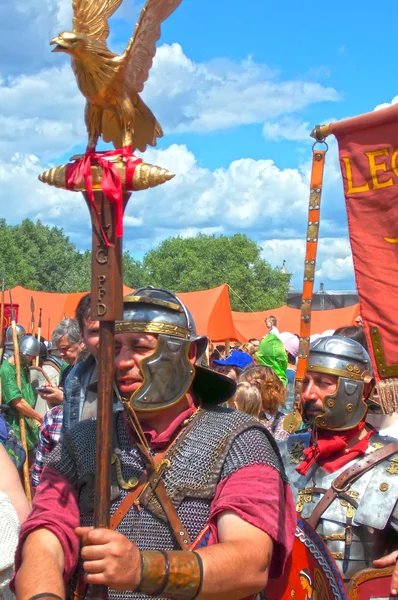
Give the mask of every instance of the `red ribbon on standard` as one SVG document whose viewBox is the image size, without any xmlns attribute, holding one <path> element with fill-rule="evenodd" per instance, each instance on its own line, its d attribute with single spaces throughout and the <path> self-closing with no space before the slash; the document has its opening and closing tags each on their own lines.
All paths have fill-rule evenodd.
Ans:
<svg viewBox="0 0 398 600">
<path fill-rule="evenodd" d="M 123 233 L 123 194 L 122 181 L 119 172 L 114 164 L 107 159 L 116 156 L 121 156 L 125 160 L 126 176 L 126 183 L 130 182 L 132 184 L 135 168 L 143 160 L 133 155 L 130 145 L 117 150 L 96 152 L 93 148 L 87 148 L 84 157 L 66 166 L 66 186 L 68 190 L 74 190 L 76 186 L 84 179 L 86 189 L 90 204 L 96 216 L 97 222 L 106 246 L 113 246 L 101 224 L 101 220 L 95 203 L 92 183 L 91 166 L 95 164 L 102 168 L 101 189 L 108 201 L 113 205 L 115 213 L 115 233 L 116 237 L 122 237 Z"/>
</svg>

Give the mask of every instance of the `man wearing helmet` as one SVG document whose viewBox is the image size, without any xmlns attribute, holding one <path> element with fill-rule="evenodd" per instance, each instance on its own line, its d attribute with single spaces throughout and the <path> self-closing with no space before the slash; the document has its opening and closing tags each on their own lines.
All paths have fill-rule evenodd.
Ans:
<svg viewBox="0 0 398 600">
<path fill-rule="evenodd" d="M 21 371 L 21 390 L 17 385 L 15 361 L 14 354 L 11 350 L 10 346 L 8 347 L 9 357 L 2 363 L 0 374 L 2 382 L 2 400 L 9 408 L 5 416 L 6 419 L 17 436 L 20 438 L 20 431 L 19 420 L 21 414 L 25 417 L 25 424 L 27 447 L 28 451 L 32 451 L 38 440 L 38 426 L 41 422 L 42 418 L 40 414 L 34 409 L 35 403 L 35 397 L 30 382 L 30 378 L 29 367 L 40 353 L 40 343 L 32 336 L 28 335 L 24 335 L 19 338 L 19 351 Z M 30 455 L 30 462 L 34 456 Z"/>
<path fill-rule="evenodd" d="M 124 410 L 114 414 L 111 530 L 92 530 L 95 462 L 95 420 L 82 421 L 68 432 L 51 454 L 36 494 L 33 512 L 23 528 L 17 559 L 17 597 L 24 600 L 38 594 L 63 597 L 73 580 L 79 556 L 79 537 L 82 542 L 81 594 L 88 583 L 108 586 L 109 600 L 158 598 L 181 599 L 240 599 L 265 588 L 268 576 L 279 577 L 293 543 L 295 524 L 294 507 L 277 448 L 262 424 L 243 413 L 217 406 L 234 394 L 237 385 L 230 379 L 197 364 L 205 349 L 207 340 L 196 335 L 195 325 L 189 311 L 175 295 L 165 290 L 144 288 L 125 298 L 123 321 L 116 323 L 115 350 L 115 380 Z"/>
<path fill-rule="evenodd" d="M 13 355 L 13 339 L 12 326 L 10 325 L 6 330 L 3 357 L 2 361 L 4 362 Z M 17 323 L 15 327 L 16 327 L 16 331 L 18 340 L 19 340 L 26 335 L 26 331 L 24 327 Z"/>
<path fill-rule="evenodd" d="M 296 509 L 322 537 L 336 561 L 344 579 L 349 581 L 356 572 L 373 565 L 373 561 L 390 552 L 396 545 L 398 526 L 397 498 L 398 494 L 397 447 L 389 445 L 396 440 L 379 436 L 365 421 L 368 408 L 367 401 L 372 391 L 374 383 L 369 355 L 359 343 L 347 338 L 334 336 L 320 338 L 311 345 L 302 398 L 302 412 L 304 421 L 308 424 L 308 432 L 294 435 L 281 445 L 281 451 L 297 503 Z"/>
</svg>

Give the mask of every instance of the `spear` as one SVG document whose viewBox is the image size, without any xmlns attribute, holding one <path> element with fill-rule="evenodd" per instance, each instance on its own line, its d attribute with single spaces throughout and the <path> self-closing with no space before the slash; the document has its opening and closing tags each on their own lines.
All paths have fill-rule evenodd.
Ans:
<svg viewBox="0 0 398 600">
<path fill-rule="evenodd" d="M 9 294 L 11 314 L 11 322 L 13 343 L 17 385 L 22 394 L 21 375 L 21 371 L 18 338 L 16 328 L 15 314 L 14 314 L 11 290 L 9 290 Z M 23 415 L 19 412 L 19 424 L 21 441 L 26 454 L 26 458 L 23 466 L 24 486 L 29 505 L 31 506 L 31 490 L 29 480 L 28 452 L 27 447 L 25 424 L 25 420 Z"/>
<path fill-rule="evenodd" d="M 35 315 L 34 317 L 35 310 L 35 306 L 33 296 L 31 296 L 30 306 L 31 314 L 31 332 L 32 336 L 34 334 L 35 324 Z"/>
<path fill-rule="evenodd" d="M 1 367 L 3 355 L 4 347 L 4 330 L 3 332 L 4 324 L 4 314 L 5 292 L 5 268 L 3 263 L 2 272 L 1 297 L 0 320 L 1 341 L 0 342 L 0 367 Z M 1 375 L 0 378 L 0 405 L 2 401 L 2 390 Z"/>
<path fill-rule="evenodd" d="M 40 343 L 41 338 L 42 320 L 42 308 L 39 308 L 39 314 L 38 327 L 38 331 L 37 338 L 40 345 L 41 341 Z M 35 365 L 38 366 L 39 366 L 39 364 L 40 356 L 37 356 L 35 361 Z"/>
</svg>

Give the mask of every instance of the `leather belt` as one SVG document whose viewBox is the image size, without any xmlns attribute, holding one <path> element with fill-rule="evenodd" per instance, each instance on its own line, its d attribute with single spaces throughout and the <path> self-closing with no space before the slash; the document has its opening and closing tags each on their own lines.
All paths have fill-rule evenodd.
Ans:
<svg viewBox="0 0 398 600">
<path fill-rule="evenodd" d="M 331 486 L 316 506 L 313 512 L 307 521 L 311 527 L 315 530 L 322 515 L 334 500 L 338 497 L 343 497 L 353 483 L 363 474 L 393 454 L 398 453 L 398 442 L 393 442 L 375 451 L 371 454 L 367 455 L 353 465 L 344 470 L 333 482 Z M 355 507 L 355 500 L 348 496 L 345 499 Z"/>
</svg>

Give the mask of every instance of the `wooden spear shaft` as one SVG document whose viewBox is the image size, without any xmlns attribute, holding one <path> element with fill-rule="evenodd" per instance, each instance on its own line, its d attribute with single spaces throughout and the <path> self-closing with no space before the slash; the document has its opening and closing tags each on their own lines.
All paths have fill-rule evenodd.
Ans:
<svg viewBox="0 0 398 600">
<path fill-rule="evenodd" d="M 4 348 L 4 336 L 3 332 L 4 324 L 4 315 L 5 293 L 5 269 L 3 264 L 2 273 L 2 281 L 1 296 L 0 319 L 1 342 L 0 343 L 0 369 L 2 363 Z M 2 402 L 2 386 L 1 375 L 0 378 L 0 406 Z"/>
<path fill-rule="evenodd" d="M 42 310 L 40 307 L 39 311 L 38 330 L 37 338 L 40 345 L 41 341 L 42 320 Z M 35 364 L 37 367 L 39 366 L 40 356 L 41 355 L 37 356 L 35 360 Z"/>
<path fill-rule="evenodd" d="M 32 503 L 30 483 L 29 480 L 29 474 L 28 453 L 26 436 L 25 421 L 24 416 L 19 412 L 19 418 L 20 436 L 23 447 L 26 454 L 26 459 L 23 466 L 23 475 L 25 492 L 30 508 Z M 14 351 L 14 358 L 15 364 L 17 385 L 22 395 L 21 374 L 21 370 L 19 350 L 19 346 L 14 313 L 12 306 L 11 293 L 10 294 L 12 336 Z"/>
</svg>

